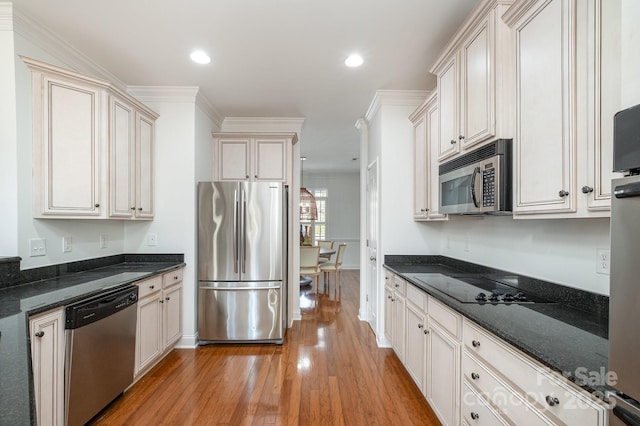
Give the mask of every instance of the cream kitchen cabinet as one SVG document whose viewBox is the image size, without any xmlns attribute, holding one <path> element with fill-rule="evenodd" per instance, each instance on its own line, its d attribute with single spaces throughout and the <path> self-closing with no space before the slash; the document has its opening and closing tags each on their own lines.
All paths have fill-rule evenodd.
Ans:
<svg viewBox="0 0 640 426">
<path fill-rule="evenodd" d="M 407 283 L 401 278 L 392 273 L 386 272 L 385 275 L 385 335 L 391 344 L 394 351 L 400 360 L 404 363 L 405 341 L 404 329 L 405 325 L 405 313 L 406 301 L 405 294 Z"/>
<path fill-rule="evenodd" d="M 438 140 L 438 115 L 437 92 L 435 92 L 408 118 L 412 121 L 414 128 L 414 209 L 413 218 L 417 221 L 447 220 L 448 216 L 439 213 L 439 175 L 437 162 L 439 149 Z"/>
<path fill-rule="evenodd" d="M 83 218 L 104 216 L 106 211 L 101 175 L 101 171 L 106 160 L 102 147 L 106 123 L 106 97 L 104 91 L 91 80 L 76 74 L 69 74 L 57 68 L 52 69 L 38 62 L 23 59 L 32 70 L 33 107 L 33 216 L 37 218 L 59 217 Z"/>
<path fill-rule="evenodd" d="M 64 355 L 65 351 L 64 324 L 64 308 L 58 308 L 29 318 L 29 326 L 31 345 L 31 352 L 37 425 L 64 425 Z"/>
<path fill-rule="evenodd" d="M 465 384 L 483 395 L 485 403 L 493 407 L 512 424 L 547 425 L 551 424 L 597 426 L 606 424 L 606 406 L 590 395 L 578 389 L 566 379 L 548 369 L 466 318 L 463 323 L 463 367 Z"/>
<path fill-rule="evenodd" d="M 148 111 L 142 111 L 124 99 L 111 95 L 109 101 L 109 147 L 110 161 L 109 174 L 110 182 L 109 189 L 110 203 L 109 217 L 113 218 L 134 219 L 152 219 L 154 215 L 153 210 L 153 154 L 155 122 L 156 116 Z"/>
<path fill-rule="evenodd" d="M 484 142 L 488 142 L 497 138 L 513 138 L 513 64 L 510 31 L 500 17 L 512 2 L 511 0 L 482 2 L 472 13 L 449 43 L 431 70 L 437 77 L 439 122 L 438 159 L 443 160 Z"/>
<path fill-rule="evenodd" d="M 514 144 L 515 166 L 515 181 L 514 218 L 596 217 L 609 216 L 611 188 L 613 150 L 612 135 L 612 115 L 623 107 L 620 100 L 620 45 L 619 10 L 615 10 L 617 2 L 560 0 L 540 1 L 531 2 L 518 1 L 505 13 L 505 20 L 514 30 L 514 49 L 516 56 L 516 139 L 520 143 Z"/>
<path fill-rule="evenodd" d="M 139 290 L 136 342 L 135 368 L 134 375 L 138 377 L 159 361 L 163 356 L 167 354 L 182 335 L 181 317 L 182 291 L 182 280 L 183 268 L 155 276 L 137 283 Z"/>
<path fill-rule="evenodd" d="M 426 309 L 427 309 L 427 295 L 423 292 L 412 285 L 408 284 L 406 288 L 406 316 L 405 331 L 406 335 L 405 362 L 405 367 L 422 393 L 426 395 L 426 373 L 428 346 L 428 321 Z"/>
<path fill-rule="evenodd" d="M 21 58 L 32 71 L 33 112 L 33 216 L 37 218 L 100 219 L 122 218 L 153 219 L 153 151 L 154 125 L 158 115 L 144 105 L 107 82 L 28 58 Z"/>
<path fill-rule="evenodd" d="M 293 145 L 297 142 L 297 134 L 221 133 L 213 133 L 214 143 L 214 151 L 215 179 L 222 181 L 278 181 L 287 182 L 291 174 L 291 154 Z"/>
</svg>

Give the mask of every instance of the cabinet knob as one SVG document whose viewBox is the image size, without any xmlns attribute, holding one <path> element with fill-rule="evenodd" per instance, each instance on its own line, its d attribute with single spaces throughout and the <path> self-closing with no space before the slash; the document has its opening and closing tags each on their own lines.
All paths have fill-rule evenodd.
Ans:
<svg viewBox="0 0 640 426">
<path fill-rule="evenodd" d="M 545 399 L 549 406 L 553 407 L 554 406 L 559 404 L 560 403 L 558 398 L 547 395 L 545 398 Z"/>
<path fill-rule="evenodd" d="M 425 336 L 427 334 L 429 334 L 429 332 L 426 328 L 424 331 Z"/>
<path fill-rule="evenodd" d="M 159 303 L 163 304 L 164 302 L 165 301 L 161 299 L 160 301 L 159 299 Z"/>
<path fill-rule="evenodd" d="M 457 141 L 453 139 L 449 142 L 452 144 L 452 145 L 457 143 Z"/>
<path fill-rule="evenodd" d="M 166 297 L 165 300 L 168 301 L 170 300 L 170 297 Z"/>
<path fill-rule="evenodd" d="M 393 298 L 391 296 L 387 296 L 388 300 L 389 299 Z"/>
<path fill-rule="evenodd" d="M 471 377 L 474 381 L 475 380 L 479 379 L 479 374 L 478 374 L 474 372 L 471 373 Z"/>
<path fill-rule="evenodd" d="M 476 348 L 479 347 L 480 347 L 480 342 L 476 340 L 473 340 L 472 342 L 472 346 Z"/>
<path fill-rule="evenodd" d="M 479 414 L 474 412 L 471 412 L 470 415 L 473 420 L 475 420 L 479 419 Z"/>
<path fill-rule="evenodd" d="M 134 205 L 133 207 L 132 205 L 131 210 L 135 210 L 136 209 Z"/>
<path fill-rule="evenodd" d="M 100 206 L 99 202 L 98 204 L 97 202 L 95 205 L 96 208 L 99 208 Z"/>
<path fill-rule="evenodd" d="M 257 180 L 258 176 L 257 174 L 253 176 L 255 177 L 253 178 L 256 178 Z"/>
<path fill-rule="evenodd" d="M 581 193 L 588 194 L 594 191 L 593 187 L 587 186 L 583 186 L 581 190 L 583 192 Z"/>
<path fill-rule="evenodd" d="M 149 287 L 152 291 L 155 287 L 154 285 L 150 285 Z"/>
<path fill-rule="evenodd" d="M 391 298 L 391 301 L 393 302 L 396 300 L 393 298 Z"/>
<path fill-rule="evenodd" d="M 179 277 L 178 276 L 174 276 L 174 280 L 178 280 Z"/>
<path fill-rule="evenodd" d="M 459 135 L 459 140 L 461 141 L 465 139 L 465 136 L 463 135 Z"/>
<path fill-rule="evenodd" d="M 559 196 L 559 197 L 563 198 L 569 195 L 569 192 L 564 190 L 560 190 L 558 194 Z"/>
<path fill-rule="evenodd" d="M 249 179 L 249 175 L 246 175 L 246 179 Z"/>
<path fill-rule="evenodd" d="M 35 333 L 35 336 L 40 338 L 44 336 L 45 335 L 44 331 L 39 331 Z"/>
<path fill-rule="evenodd" d="M 418 324 L 418 328 L 420 329 L 424 327 L 424 325 L 422 324 Z"/>
<path fill-rule="evenodd" d="M 141 207 L 139 207 L 138 210 L 141 211 L 144 209 Z"/>
</svg>

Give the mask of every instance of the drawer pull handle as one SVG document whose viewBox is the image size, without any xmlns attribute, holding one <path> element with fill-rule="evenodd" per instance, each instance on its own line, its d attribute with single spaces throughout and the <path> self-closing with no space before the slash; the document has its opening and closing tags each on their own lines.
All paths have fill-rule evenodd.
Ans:
<svg viewBox="0 0 640 426">
<path fill-rule="evenodd" d="M 473 340 L 472 342 L 472 346 L 475 348 L 480 347 L 480 342 L 476 340 Z"/>
<path fill-rule="evenodd" d="M 470 415 L 473 420 L 475 420 L 479 419 L 479 414 L 474 412 L 473 412 L 472 411 Z"/>
<path fill-rule="evenodd" d="M 478 376 L 480 375 L 474 372 L 471 373 L 471 378 L 474 380 L 478 380 L 480 376 Z"/>
<path fill-rule="evenodd" d="M 549 406 L 553 407 L 554 406 L 559 404 L 560 403 L 558 398 L 547 395 L 545 399 Z"/>
<path fill-rule="evenodd" d="M 43 332 L 45 331 L 39 331 L 35 333 L 35 336 L 40 338 L 43 337 L 45 333 Z"/>
</svg>

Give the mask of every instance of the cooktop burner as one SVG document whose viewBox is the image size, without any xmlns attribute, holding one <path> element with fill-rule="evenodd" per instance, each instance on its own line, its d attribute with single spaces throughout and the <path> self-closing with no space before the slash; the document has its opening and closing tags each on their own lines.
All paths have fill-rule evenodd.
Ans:
<svg viewBox="0 0 640 426">
<path fill-rule="evenodd" d="M 475 275 L 471 276 L 459 276 L 453 277 L 441 274 L 433 273 L 416 273 L 412 274 L 406 274 L 409 278 L 429 287 L 441 292 L 463 303 L 488 304 L 519 304 L 550 303 L 549 301 L 523 292 L 516 288 L 503 284 L 499 282 Z"/>
</svg>

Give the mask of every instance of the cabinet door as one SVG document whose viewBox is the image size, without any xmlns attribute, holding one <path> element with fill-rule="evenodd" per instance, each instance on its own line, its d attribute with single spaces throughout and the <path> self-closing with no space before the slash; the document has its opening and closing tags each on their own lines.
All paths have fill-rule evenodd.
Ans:
<svg viewBox="0 0 640 426">
<path fill-rule="evenodd" d="M 241 139 L 233 138 L 231 139 L 218 139 L 218 146 L 217 166 L 218 170 L 218 180 L 225 181 L 242 181 L 250 179 L 250 138 Z"/>
<path fill-rule="evenodd" d="M 442 160 L 451 156 L 459 152 L 458 107 L 458 79 L 457 60 L 455 54 L 438 76 L 438 102 L 439 118 L 438 159 Z"/>
<path fill-rule="evenodd" d="M 384 333 L 386 338 L 391 344 L 393 346 L 394 339 L 393 332 L 394 305 L 393 300 L 393 290 L 389 287 L 385 287 L 385 297 L 384 301 L 385 315 L 384 321 L 385 319 L 385 329 Z"/>
<path fill-rule="evenodd" d="M 426 115 L 428 138 L 428 142 L 427 146 L 428 152 L 427 175 L 428 195 L 428 216 L 429 220 L 446 220 L 449 216 L 439 213 L 440 194 L 439 173 L 437 160 L 439 151 L 439 118 L 437 101 L 435 98 L 427 108 Z"/>
<path fill-rule="evenodd" d="M 460 344 L 450 337 L 447 332 L 430 322 L 429 327 L 430 342 L 428 346 L 427 365 L 427 399 L 441 422 L 445 425 L 453 425 L 458 424 L 459 384 Z"/>
<path fill-rule="evenodd" d="M 162 337 L 162 295 L 160 291 L 152 295 L 138 301 L 138 310 L 136 342 L 136 367 L 135 374 L 137 374 L 146 367 L 154 362 L 161 354 L 163 350 Z"/>
<path fill-rule="evenodd" d="M 135 181 L 135 111 L 131 105 L 117 98 L 112 96 L 109 103 L 109 126 L 110 184 L 110 202 L 109 213 L 110 217 L 130 218 L 134 215 L 135 207 L 134 185 Z"/>
<path fill-rule="evenodd" d="M 426 115 L 421 115 L 414 124 L 414 210 L 413 217 L 417 220 L 421 220 L 426 219 L 429 211 L 428 202 L 428 181 L 427 176 L 428 172 L 427 137 L 427 126 Z"/>
<path fill-rule="evenodd" d="M 165 350 L 179 340 L 182 336 L 181 317 L 182 295 L 182 283 L 171 286 L 171 287 L 163 291 L 164 298 L 163 309 L 163 350 Z"/>
<path fill-rule="evenodd" d="M 286 181 L 286 177 L 287 139 L 255 139 L 254 144 L 254 159 L 255 165 L 253 178 L 258 181 Z"/>
<path fill-rule="evenodd" d="M 143 218 L 148 219 L 153 218 L 154 214 L 153 206 L 154 202 L 153 192 L 154 190 L 154 165 L 153 161 L 154 149 L 154 135 L 155 125 L 153 119 L 140 113 L 136 113 L 136 185 L 135 190 L 136 194 L 135 213 L 136 218 Z"/>
<path fill-rule="evenodd" d="M 575 75 L 574 56 L 575 40 L 573 0 L 540 0 L 536 6 L 522 17 L 515 25 L 517 106 L 515 151 L 516 157 L 516 200 L 514 204 L 514 213 L 569 212 L 575 211 L 575 178 L 574 95 Z"/>
<path fill-rule="evenodd" d="M 38 425 L 64 425 L 64 309 L 59 309 L 54 311 L 37 316 L 30 320 L 30 331 L 33 375 L 37 422 Z"/>
<path fill-rule="evenodd" d="M 393 302 L 394 305 L 393 310 L 393 347 L 399 359 L 404 363 L 405 359 L 405 318 L 406 298 L 395 291 Z"/>
<path fill-rule="evenodd" d="M 426 318 L 424 312 L 414 306 L 410 303 L 407 303 L 406 310 L 406 344 L 405 365 L 409 373 L 420 390 L 425 394 L 425 377 L 427 338 L 427 334 L 424 333 L 427 329 Z"/>
<path fill-rule="evenodd" d="M 495 135 L 494 67 L 492 66 L 493 48 L 493 11 L 490 11 L 478 27 L 464 43 L 461 49 L 461 91 L 460 95 L 461 115 L 461 143 L 465 149 Z"/>
<path fill-rule="evenodd" d="M 34 192 L 34 215 L 42 217 L 63 216 L 97 216 L 101 214 L 100 201 L 100 137 L 103 124 L 100 119 L 102 92 L 92 87 L 46 77 L 41 81 L 34 81 L 34 85 L 42 86 L 41 99 L 34 99 L 34 136 L 42 139 L 40 143 L 34 144 L 34 184 L 38 186 Z M 34 89 L 34 96 L 38 96 L 39 91 Z"/>
</svg>

